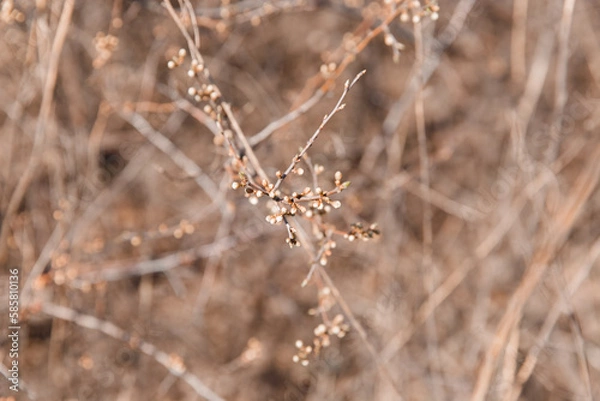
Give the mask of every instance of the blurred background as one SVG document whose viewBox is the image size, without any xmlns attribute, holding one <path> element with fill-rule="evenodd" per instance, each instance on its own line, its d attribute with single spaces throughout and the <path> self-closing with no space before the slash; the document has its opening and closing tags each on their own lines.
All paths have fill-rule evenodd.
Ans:
<svg viewBox="0 0 600 401">
<path fill-rule="evenodd" d="M 600 194 L 596 188 L 600 170 L 600 1 L 384 1 L 193 1 L 202 57 L 247 138 L 254 138 L 254 152 L 269 178 L 286 168 L 342 94 L 343 82 L 366 70 L 308 153 L 311 164 L 324 166 L 318 184 L 331 190 L 336 170 L 352 185 L 334 198 L 343 203 L 324 218 L 344 234 L 353 223 L 378 224 L 381 235 L 370 241 L 347 241 L 339 234 L 325 269 L 349 310 L 312 284 L 301 287 L 312 263 L 304 248 L 288 248 L 286 227 L 265 222 L 270 210 L 264 198 L 253 206 L 242 190 L 232 191 L 231 162 L 216 125 L 187 91 L 195 82 L 186 75 L 189 56 L 180 68 L 167 68 L 187 41 L 159 1 L 2 0 L 0 16 L 0 276 L 2 373 L 10 366 L 8 331 L 9 268 L 20 269 L 20 392 L 9 391 L 7 380 L 0 380 L 1 400 L 490 400 L 590 400 L 600 398 Z M 343 313 L 351 330 L 317 355 L 309 355 L 307 367 L 293 361 L 298 339 L 309 345 L 322 318 L 308 312 L 331 301 L 330 317 Z M 307 112 L 261 138 L 253 136 L 308 101 Z M 283 188 L 298 191 L 314 184 L 308 174 L 288 178 Z M 177 162 L 183 159 L 197 167 L 194 178 Z M 159 149 L 155 138 L 167 138 L 176 146 Z M 194 20 L 182 12 L 183 21 L 192 35 Z"/>
</svg>

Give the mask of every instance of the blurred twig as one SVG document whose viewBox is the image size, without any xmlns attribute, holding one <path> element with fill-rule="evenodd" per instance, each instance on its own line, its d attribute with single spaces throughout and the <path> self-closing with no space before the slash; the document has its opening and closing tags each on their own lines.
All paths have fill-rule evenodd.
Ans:
<svg viewBox="0 0 600 401">
<path fill-rule="evenodd" d="M 277 130 L 303 115 L 322 99 L 325 93 L 323 91 L 317 90 L 313 96 L 300 106 L 297 108 L 276 120 L 270 123 L 258 133 L 248 139 L 248 141 L 252 147 L 267 139 Z"/>
<path fill-rule="evenodd" d="M 423 78 L 425 57 L 426 52 L 422 28 L 422 24 L 419 20 L 414 25 L 415 46 L 416 58 L 414 66 L 416 73 L 417 91 L 414 106 L 418 146 L 420 183 L 424 190 L 423 196 L 422 229 L 422 278 L 425 290 L 429 296 L 434 290 L 437 283 L 437 277 L 433 260 L 433 242 L 432 213 L 430 190 L 431 185 L 429 169 L 430 169 L 426 132 L 423 88 L 424 84 Z M 434 314 L 431 314 L 426 322 L 426 328 L 428 359 L 434 370 L 443 373 L 441 367 L 436 323 Z M 432 383 L 432 393 L 435 399 L 446 399 L 444 385 L 436 385 Z"/>
<path fill-rule="evenodd" d="M 117 340 L 125 342 L 133 348 L 138 350 L 152 358 L 162 365 L 174 376 L 180 378 L 190 385 L 198 395 L 209 401 L 225 401 L 209 388 L 195 375 L 189 372 L 182 359 L 179 355 L 165 353 L 152 344 L 134 336 L 110 322 L 102 320 L 90 315 L 80 313 L 70 308 L 54 304 L 49 302 L 41 303 L 40 311 L 52 317 L 68 321 L 85 328 L 99 331 Z"/>
<path fill-rule="evenodd" d="M 457 5 L 450 21 L 443 31 L 439 34 L 438 39 L 434 40 L 430 46 L 431 52 L 424 61 L 423 66 L 423 71 L 413 70 L 404 91 L 402 95 L 391 107 L 383 123 L 383 135 L 387 137 L 391 136 L 398 128 L 403 117 L 412 103 L 419 88 L 419 75 L 424 86 L 428 81 L 439 65 L 441 56 L 446 49 L 452 44 L 462 29 L 467 17 L 477 1 L 478 0 L 461 0 Z"/>
<path fill-rule="evenodd" d="M 134 127 L 155 146 L 164 153 L 193 180 L 197 183 L 212 200 L 218 204 L 222 204 L 222 195 L 213 181 L 205 174 L 199 166 L 177 147 L 165 136 L 153 128 L 144 117 L 137 113 L 130 111 L 121 111 L 117 110 L 120 116 L 127 121 Z"/>
<path fill-rule="evenodd" d="M 588 158 L 588 164 L 579 176 L 572 189 L 569 196 L 554 217 L 545 237 L 535 253 L 532 260 L 519 285 L 513 294 L 507 306 L 506 311 L 498 325 L 491 345 L 487 348 L 483 364 L 479 371 L 476 383 L 470 401 L 481 401 L 485 399 L 498 358 L 505 346 L 510 328 L 522 318 L 522 309 L 546 271 L 552 258 L 563 244 L 573 225 L 596 186 L 600 177 L 600 153 L 600 146 L 597 146 Z"/>
<path fill-rule="evenodd" d="M 75 0 L 65 0 L 52 44 L 47 67 L 45 73 L 45 78 L 40 109 L 35 129 L 33 146 L 26 169 L 22 174 L 10 200 L 0 228 L 0 265 L 6 265 L 7 253 L 7 240 L 12 220 L 28 188 L 36 173 L 41 161 L 42 154 L 44 150 L 46 129 L 50 120 L 52 111 L 52 106 L 54 99 L 54 91 L 56 84 L 61 53 L 69 28 L 74 7 Z"/>
</svg>

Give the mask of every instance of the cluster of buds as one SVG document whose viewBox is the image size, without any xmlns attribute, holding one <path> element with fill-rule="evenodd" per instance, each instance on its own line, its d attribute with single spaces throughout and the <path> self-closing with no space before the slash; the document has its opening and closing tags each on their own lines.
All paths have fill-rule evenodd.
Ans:
<svg viewBox="0 0 600 401">
<path fill-rule="evenodd" d="M 329 287 L 324 287 L 319 290 L 318 297 L 318 307 L 309 309 L 308 314 L 312 316 L 316 315 L 320 313 L 325 313 L 329 311 L 336 303 L 335 299 Z"/>
<path fill-rule="evenodd" d="M 0 20 L 8 24 L 15 22 L 21 23 L 25 21 L 25 17 L 24 13 L 19 10 L 15 8 L 12 0 L 4 0 L 2 4 L 0 11 Z"/>
<path fill-rule="evenodd" d="M 384 37 L 384 41 L 385 45 L 391 47 L 393 54 L 393 62 L 398 63 L 400 59 L 401 50 L 402 52 L 405 48 L 405 45 L 397 40 L 390 30 L 386 25 L 384 28 L 385 33 Z"/>
<path fill-rule="evenodd" d="M 190 87 L 188 89 L 188 95 L 194 98 L 195 102 L 208 101 L 217 101 L 221 96 L 218 90 L 211 84 L 203 84 L 200 88 Z"/>
<path fill-rule="evenodd" d="M 118 44 L 119 40 L 117 37 L 109 34 L 107 35 L 103 32 L 98 32 L 93 40 L 95 49 L 97 53 L 97 55 L 93 62 L 93 67 L 97 69 L 105 65 L 108 60 L 112 57 L 112 55 Z"/>
<path fill-rule="evenodd" d="M 209 103 L 205 104 L 202 110 L 207 115 L 214 121 L 217 122 L 223 115 L 223 109 L 221 105 L 212 103 Z"/>
<path fill-rule="evenodd" d="M 309 218 L 315 215 L 321 215 L 326 214 L 330 212 L 332 208 L 337 209 L 341 207 L 341 202 L 338 200 L 332 200 L 329 196 L 329 192 L 324 191 L 322 188 L 318 187 L 314 191 L 316 196 L 314 198 L 309 200 L 309 207 L 305 214 Z"/>
<path fill-rule="evenodd" d="M 204 84 L 199 88 L 193 87 L 189 87 L 187 91 L 188 95 L 194 98 L 196 102 L 206 101 L 207 102 L 216 102 L 222 96 L 217 88 L 211 84 Z M 195 78 L 204 73 L 205 78 L 209 78 L 209 74 L 208 70 L 204 65 L 202 61 L 192 58 L 187 74 L 191 78 Z M 177 54 L 172 57 L 168 62 L 167 65 L 169 69 L 173 69 L 182 65 L 187 55 L 187 52 L 185 48 L 180 48 Z M 205 113 L 212 116 L 213 108 L 209 106 L 209 110 L 205 109 Z"/>
<path fill-rule="evenodd" d="M 303 366 L 307 366 L 309 363 L 309 357 L 312 355 L 318 356 L 323 348 L 326 348 L 331 345 L 331 337 L 335 337 L 342 338 L 346 336 L 350 328 L 348 324 L 344 322 L 344 315 L 338 314 L 330 322 L 319 324 L 314 330 L 314 337 L 312 345 L 305 345 L 301 340 L 297 340 L 295 345 L 298 350 L 293 357 L 294 363 L 299 363 Z"/>
<path fill-rule="evenodd" d="M 236 190 L 240 188 L 244 188 L 244 195 L 249 201 L 253 205 L 257 205 L 259 198 L 266 194 L 260 189 L 253 186 L 244 173 L 241 172 L 239 173 L 240 179 L 238 182 L 237 180 L 233 181 L 231 185 L 232 189 Z"/>
<path fill-rule="evenodd" d="M 195 224 L 183 218 L 179 223 L 174 226 L 169 226 L 164 223 L 159 224 L 156 229 L 146 231 L 141 233 L 126 231 L 119 235 L 116 239 L 116 241 L 124 241 L 129 242 L 131 246 L 136 247 L 140 246 L 144 241 L 167 237 L 171 236 L 177 239 L 181 239 L 186 235 L 192 235 L 196 230 Z M 100 238 L 96 238 L 95 240 L 87 245 L 88 252 L 99 252 L 105 245 Z"/>
<path fill-rule="evenodd" d="M 400 15 L 400 21 L 405 22 L 411 21 L 414 23 L 420 22 L 423 18 L 428 17 L 435 22 L 439 17 L 439 7 L 436 1 L 425 1 L 425 4 L 423 4 L 418 0 L 410 0 L 402 3 L 401 7 L 404 9 Z M 394 0 L 386 0 L 390 3 L 394 2 Z"/>
<path fill-rule="evenodd" d="M 293 192 L 290 196 L 286 195 L 280 198 L 280 194 L 274 194 L 277 199 L 285 205 L 282 206 L 273 200 L 271 203 L 271 214 L 266 217 L 267 222 L 271 224 L 280 224 L 283 220 L 283 216 L 294 216 L 298 214 L 303 214 L 307 212 L 307 208 L 297 202 L 299 201 L 311 193 L 313 191 L 307 186 L 301 193 Z"/>
<path fill-rule="evenodd" d="M 299 363 L 303 366 L 308 366 L 309 362 L 308 358 L 313 353 L 313 347 L 310 345 L 305 345 L 302 340 L 297 340 L 295 344 L 298 351 L 294 355 L 292 359 L 295 363 Z"/>
<path fill-rule="evenodd" d="M 336 63 L 332 62 L 329 62 L 331 63 L 321 65 L 320 70 L 320 72 L 324 78 L 329 78 L 335 71 L 337 67 Z"/>
<path fill-rule="evenodd" d="M 187 53 L 186 49 L 182 48 L 180 48 L 177 54 L 171 58 L 172 59 L 168 61 L 167 66 L 169 69 L 173 69 L 181 65 L 185 59 Z"/>
<path fill-rule="evenodd" d="M 194 58 L 191 62 L 190 67 L 188 70 L 187 75 L 191 78 L 195 77 L 199 74 L 205 71 L 205 69 L 204 64 L 199 61 L 195 59 Z"/>
<path fill-rule="evenodd" d="M 334 175 L 334 183 L 337 189 L 341 191 L 348 188 L 350 184 L 350 181 L 348 181 L 342 182 L 342 174 L 340 171 L 336 171 Z"/>
<path fill-rule="evenodd" d="M 295 228 L 291 226 L 286 222 L 286 226 L 288 233 L 288 238 L 286 238 L 286 241 L 290 247 L 291 248 L 300 246 L 300 243 L 297 237 L 297 232 Z"/>
<path fill-rule="evenodd" d="M 217 32 L 222 32 L 226 29 L 227 25 L 234 21 L 238 24 L 249 21 L 253 27 L 260 25 L 261 21 L 268 16 L 284 10 L 299 6 L 305 5 L 305 0 L 295 0 L 283 2 L 281 4 L 273 2 L 257 2 L 257 6 L 252 5 L 249 8 L 246 3 L 252 4 L 252 2 L 239 2 L 232 4 L 230 0 L 221 0 L 221 4 L 219 15 L 220 20 L 216 25 Z"/>
<path fill-rule="evenodd" d="M 244 365 L 249 363 L 261 357 L 263 353 L 263 346 L 259 340 L 253 337 L 248 340 L 246 349 L 242 353 L 240 362 Z"/>
<path fill-rule="evenodd" d="M 332 254 L 332 250 L 336 248 L 337 245 L 335 241 L 330 239 L 331 240 L 327 240 L 323 246 L 323 250 L 319 260 L 319 262 L 321 266 L 326 266 L 328 259 L 331 255 Z"/>
<path fill-rule="evenodd" d="M 179 223 L 177 227 L 173 229 L 173 234 L 172 234 L 174 238 L 179 239 L 183 237 L 185 235 L 190 235 L 194 233 L 195 229 L 194 225 L 187 220 L 186 219 L 182 219 Z"/>
<path fill-rule="evenodd" d="M 345 234 L 344 233 L 344 238 L 351 242 L 357 239 L 361 239 L 365 241 L 372 239 L 381 234 L 376 224 L 371 224 L 368 228 L 364 228 L 361 223 L 353 223 L 350 230 Z"/>
<path fill-rule="evenodd" d="M 288 237 L 286 241 L 290 247 L 300 246 L 295 229 L 287 222 L 286 217 L 300 216 L 310 219 L 317 215 L 323 215 L 328 213 L 333 209 L 339 209 L 342 204 L 339 200 L 331 199 L 331 196 L 341 192 L 349 187 L 350 181 L 342 181 L 343 175 L 339 170 L 334 175 L 333 180 L 335 187 L 328 191 L 318 187 L 314 189 L 307 187 L 302 191 L 289 194 L 282 194 L 280 190 L 273 190 L 274 184 L 264 181 L 261 186 L 253 183 L 232 164 L 233 170 L 239 172 L 239 179 L 235 179 L 230 186 L 235 190 L 243 187 L 245 195 L 253 205 L 257 205 L 260 197 L 267 196 L 271 198 L 269 203 L 270 213 L 265 218 L 268 223 L 274 225 L 285 224 L 288 232 Z M 328 241 L 324 247 L 318 263 L 324 266 L 336 245 L 334 241 Z M 314 171 L 317 175 L 323 171 L 322 166 L 314 165 Z M 304 173 L 303 169 L 296 167 L 291 172 L 300 175 Z M 284 174 L 277 170 L 276 176 L 279 180 Z M 318 239 L 324 238 L 323 232 L 319 232 Z M 371 229 L 368 235 L 374 235 Z"/>
</svg>

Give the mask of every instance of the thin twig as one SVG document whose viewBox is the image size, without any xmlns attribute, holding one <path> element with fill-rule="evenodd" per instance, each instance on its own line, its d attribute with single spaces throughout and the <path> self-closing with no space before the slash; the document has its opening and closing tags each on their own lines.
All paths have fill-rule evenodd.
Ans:
<svg viewBox="0 0 600 401">
<path fill-rule="evenodd" d="M 209 388 L 195 375 L 189 372 L 182 359 L 177 355 L 165 353 L 152 344 L 132 335 L 110 322 L 99 319 L 93 316 L 81 313 L 69 308 L 51 303 L 47 302 L 41 304 L 41 311 L 49 316 L 71 322 L 79 326 L 90 329 L 99 331 L 117 340 L 128 343 L 132 348 L 136 349 L 149 356 L 165 367 L 173 376 L 178 377 L 182 379 L 191 386 L 198 395 L 210 401 L 223 401 L 225 400 L 215 393 Z"/>
<path fill-rule="evenodd" d="M 169 0 L 163 0 L 162 4 L 167 10 L 174 21 L 187 41 L 188 47 L 193 59 L 197 60 L 200 64 L 204 65 L 203 75 L 214 88 L 217 95 L 216 99 L 217 105 L 221 107 L 229 124 L 244 148 L 245 154 L 254 170 L 264 183 L 269 183 L 268 177 L 262 168 L 255 154 L 232 111 L 230 106 L 227 102 L 223 100 L 222 93 L 214 79 L 210 73 L 209 69 L 205 64 L 204 59 L 194 41 L 189 34 L 182 20 L 177 14 Z"/>
<path fill-rule="evenodd" d="M 589 251 L 581 260 L 577 259 L 572 265 L 579 266 L 579 268 L 564 290 L 563 295 L 557 299 L 547 313 L 543 324 L 533 344 L 529 350 L 522 364 L 517 373 L 510 397 L 506 397 L 506 401 L 517 401 L 521 393 L 523 386 L 529 379 L 538 361 L 538 357 L 548 340 L 553 329 L 562 313 L 564 313 L 564 302 L 570 300 L 576 293 L 579 288 L 589 276 L 590 272 L 594 265 L 600 257 L 600 238 L 594 242 Z"/>
<path fill-rule="evenodd" d="M 491 253 L 499 238 L 498 232 L 505 233 L 524 207 L 528 199 L 541 190 L 551 179 L 551 173 L 543 171 L 526 186 L 505 216 L 506 223 L 501 223 L 492 229 L 475 250 L 475 260 L 466 260 L 443 281 L 419 308 L 413 320 L 409 326 L 398 331 L 388 343 L 381 352 L 380 357 L 383 363 L 387 363 L 393 356 L 403 348 L 416 332 L 417 328 L 424 324 L 428 318 L 437 308 L 458 286 L 473 269 L 480 265 L 476 262 L 483 260 Z M 573 156 L 570 152 L 566 152 L 552 165 L 552 174 L 557 174 L 566 166 Z M 502 226 L 499 230 L 498 226 Z"/>
<path fill-rule="evenodd" d="M 324 267 L 320 265 L 318 255 L 304 230 L 298 227 L 297 234 L 300 242 L 311 258 L 311 270 L 315 268 L 319 275 L 324 281 L 325 285 L 330 288 L 332 294 L 337 302 L 340 306 L 352 326 L 357 332 L 362 340 L 384 378 L 389 381 L 396 393 L 398 401 L 403 401 L 400 389 L 396 383 L 385 361 L 380 358 L 378 353 L 369 339 L 365 330 L 357 319 Z"/>
<path fill-rule="evenodd" d="M 324 97 L 325 91 L 317 90 L 313 96 L 300 106 L 297 108 L 276 120 L 270 123 L 258 133 L 248 139 L 249 144 L 254 147 L 261 142 L 269 138 L 275 131 L 288 124 L 307 112 Z"/>
<path fill-rule="evenodd" d="M 214 253 L 208 257 L 202 280 L 195 303 L 193 314 L 198 318 L 203 314 L 206 306 L 210 298 L 211 292 L 214 288 L 214 284 L 217 274 L 218 265 L 221 258 L 221 252 L 217 253 Z M 227 237 L 231 229 L 231 227 L 235 217 L 235 211 L 231 208 L 225 208 L 224 212 L 214 237 L 213 244 L 217 243 Z M 223 192 L 229 188 L 229 181 L 227 178 L 222 181 L 221 191 Z"/>
<path fill-rule="evenodd" d="M 331 119 L 335 114 L 343 109 L 345 105 L 342 103 L 349 91 L 354 85 L 366 72 L 366 69 L 357 74 L 352 81 L 348 80 L 345 83 L 343 92 L 338 101 L 330 113 L 326 115 L 321 123 L 306 144 L 297 155 L 295 155 L 292 161 L 285 171 L 281 174 L 270 193 L 271 198 L 275 196 L 275 192 L 278 190 L 285 179 L 302 159 L 306 153 L 314 143 L 324 127 Z"/>
<path fill-rule="evenodd" d="M 429 296 L 434 291 L 436 284 L 435 269 L 433 265 L 433 249 L 432 210 L 430 192 L 429 158 L 427 148 L 427 142 L 424 111 L 423 78 L 424 60 L 425 54 L 422 24 L 420 21 L 414 24 L 416 59 L 414 68 L 417 73 L 417 82 L 418 88 L 415 101 L 415 113 L 417 133 L 420 175 L 421 184 L 424 189 L 423 202 L 422 229 L 423 233 L 422 242 L 422 263 L 424 288 Z M 433 313 L 426 321 L 427 348 L 429 359 L 436 371 L 442 372 L 438 350 L 437 327 Z M 435 399 L 447 399 L 444 393 L 443 386 L 434 386 L 432 393 Z"/>
<path fill-rule="evenodd" d="M 596 162 L 600 157 L 600 146 L 598 146 L 589 158 L 589 162 L 587 166 L 579 176 L 571 191 L 570 195 L 554 217 L 547 236 L 534 255 L 528 268 L 518 287 L 513 294 L 506 308 L 506 312 L 501 319 L 492 342 L 486 352 L 483 364 L 480 369 L 470 401 L 483 401 L 488 391 L 496 364 L 500 354 L 506 343 L 511 327 L 521 319 L 523 307 L 527 301 L 546 271 L 550 262 L 559 248 L 561 247 L 572 228 L 576 218 L 580 213 L 594 189 L 600 177 L 600 164 Z"/>
<path fill-rule="evenodd" d="M 528 0 L 513 1 L 513 23 L 511 31 L 511 76 L 513 81 L 516 85 L 520 86 L 524 80 L 526 75 L 526 45 L 527 23 L 527 18 Z"/>
<path fill-rule="evenodd" d="M 209 244 L 190 249 L 183 250 L 150 260 L 136 261 L 120 261 L 109 263 L 104 263 L 101 270 L 97 271 L 87 271 L 79 273 L 70 283 L 74 288 L 80 288 L 85 285 L 94 283 L 116 281 L 132 277 L 168 271 L 180 267 L 190 265 L 199 259 L 208 258 L 220 255 L 226 251 L 242 244 L 258 238 L 266 232 L 260 228 L 254 227 L 248 229 L 233 235 L 225 236 Z M 82 270 L 87 267 L 83 265 L 72 265 L 77 271 Z"/>
<path fill-rule="evenodd" d="M 331 292 L 338 303 L 354 329 L 356 330 L 376 364 L 380 371 L 393 387 L 397 397 L 396 401 L 402 401 L 401 391 L 393 377 L 386 363 L 381 360 L 377 351 L 369 339 L 365 330 L 357 319 L 337 288 L 325 269 L 318 263 L 319 275 L 324 278 L 325 283 L 331 290 Z"/>
<path fill-rule="evenodd" d="M 193 6 L 189 0 L 183 0 L 183 4 L 184 3 L 191 21 L 192 28 L 194 36 L 194 42 L 195 48 L 200 48 L 200 36 L 197 18 L 196 14 L 193 8 Z M 180 5 L 182 4 L 182 0 L 179 0 Z"/>
<path fill-rule="evenodd" d="M 65 0 L 50 52 L 42 96 L 41 104 L 35 131 L 33 148 L 27 165 L 11 197 L 0 228 L 0 265 L 6 265 L 5 262 L 8 255 L 8 243 L 7 238 L 10 228 L 12 220 L 40 164 L 42 155 L 44 148 L 46 129 L 52 112 L 52 106 L 54 98 L 54 90 L 56 85 L 58 72 L 58 66 L 61 54 L 69 28 L 74 7 L 75 0 Z"/>
<path fill-rule="evenodd" d="M 161 133 L 155 130 L 145 118 L 137 113 L 129 111 L 119 111 L 115 108 L 121 117 L 127 121 L 152 144 L 164 153 L 191 178 L 197 183 L 212 200 L 218 204 L 222 204 L 222 195 L 215 184 L 202 170 L 199 166 L 177 147 L 165 136 Z"/>
<path fill-rule="evenodd" d="M 575 0 L 565 0 L 564 2 L 559 31 L 558 55 L 556 64 L 555 79 L 555 94 L 553 112 L 553 123 L 550 129 L 550 144 L 545 154 L 546 162 L 553 160 L 556 156 L 561 142 L 560 138 L 564 115 L 564 110 L 568 95 L 567 92 L 567 71 L 569 56 L 569 40 L 575 4 Z"/>
<path fill-rule="evenodd" d="M 402 95 L 394 105 L 390 109 L 383 123 L 383 133 L 387 138 L 397 131 L 401 121 L 404 115 L 412 103 L 418 90 L 418 74 L 422 74 L 422 81 L 425 85 L 439 65 L 443 53 L 454 41 L 462 29 L 467 17 L 477 0 L 461 0 L 456 7 L 454 13 L 445 29 L 439 34 L 438 39 L 432 39 L 431 52 L 425 60 L 422 73 L 414 70 Z"/>
</svg>

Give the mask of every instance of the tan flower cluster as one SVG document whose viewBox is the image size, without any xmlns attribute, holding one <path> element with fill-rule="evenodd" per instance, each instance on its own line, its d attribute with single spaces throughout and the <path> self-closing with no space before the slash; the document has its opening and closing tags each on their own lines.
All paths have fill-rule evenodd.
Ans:
<svg viewBox="0 0 600 401">
<path fill-rule="evenodd" d="M 314 336 L 312 345 L 305 345 L 301 340 L 297 340 L 295 345 L 298 350 L 292 359 L 295 363 L 299 363 L 304 366 L 309 365 L 309 356 L 318 356 L 323 348 L 328 348 L 331 344 L 331 337 L 343 338 L 348 332 L 350 328 L 349 325 L 344 322 L 344 317 L 342 314 L 338 314 L 330 322 L 319 324 L 314 330 Z"/>
<path fill-rule="evenodd" d="M 10 24 L 16 21 L 16 22 L 21 23 L 25 21 L 25 17 L 24 13 L 15 8 L 14 9 L 14 4 L 12 0 L 4 0 L 0 9 L 0 20 L 5 23 Z"/>
<path fill-rule="evenodd" d="M 361 239 L 364 241 L 366 241 L 380 235 L 380 230 L 378 229 L 376 224 L 371 224 L 368 228 L 364 228 L 361 223 L 353 223 L 349 232 L 343 236 L 351 242 L 357 239 Z"/>
<path fill-rule="evenodd" d="M 97 55 L 93 61 L 93 67 L 97 69 L 105 65 L 112 56 L 117 46 L 118 46 L 119 40 L 117 37 L 110 34 L 106 34 L 103 32 L 98 32 L 95 37 L 93 41 L 94 45 Z"/>
<path fill-rule="evenodd" d="M 339 209 L 343 204 L 338 200 L 331 199 L 332 196 L 341 192 L 349 187 L 350 181 L 342 182 L 342 172 L 335 172 L 334 181 L 335 187 L 328 191 L 324 190 L 319 187 L 315 188 L 305 187 L 301 192 L 295 192 L 285 195 L 279 190 L 269 193 L 260 188 L 256 188 L 246 177 L 244 174 L 239 174 L 240 178 L 232 183 L 232 189 L 244 188 L 245 195 L 253 205 L 258 203 L 258 199 L 267 194 L 272 200 L 268 205 L 272 214 L 266 215 L 266 221 L 273 225 L 283 223 L 285 216 L 291 216 L 302 215 L 307 218 L 311 218 L 316 215 L 323 215 L 328 213 L 333 209 Z M 301 168 L 296 168 L 292 171 L 298 175 L 302 175 L 304 170 Z M 282 173 L 278 171 L 275 175 L 279 178 Z"/>
<path fill-rule="evenodd" d="M 188 89 L 188 95 L 194 98 L 195 102 L 208 101 L 216 101 L 220 97 L 220 93 L 215 89 L 214 85 L 208 84 L 202 84 L 200 88 L 190 87 Z"/>
<path fill-rule="evenodd" d="M 182 48 L 181 48 L 175 56 L 174 56 L 168 61 L 167 66 L 169 69 L 173 69 L 181 65 L 185 59 L 187 53 L 186 49 Z"/>
<path fill-rule="evenodd" d="M 400 15 L 400 21 L 405 22 L 412 21 L 413 23 L 417 23 L 426 17 L 430 18 L 435 21 L 439 18 L 439 7 L 436 0 L 432 1 L 426 0 L 424 2 L 417 0 L 385 0 L 384 2 L 387 6 L 398 7 L 402 12 Z"/>
</svg>

